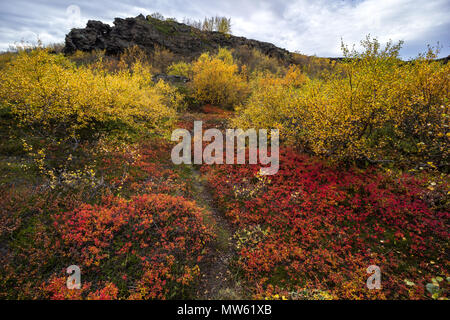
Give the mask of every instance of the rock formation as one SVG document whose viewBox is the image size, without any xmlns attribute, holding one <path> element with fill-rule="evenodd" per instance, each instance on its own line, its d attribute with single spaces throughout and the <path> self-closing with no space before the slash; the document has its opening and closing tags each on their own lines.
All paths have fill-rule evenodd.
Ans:
<svg viewBox="0 0 450 320">
<path fill-rule="evenodd" d="M 260 50 L 264 54 L 286 61 L 291 61 L 291 54 L 286 50 L 279 48 L 272 44 L 216 32 L 202 31 L 188 25 L 174 21 L 165 21 L 140 15 L 134 18 L 115 19 L 112 27 L 99 21 L 89 20 L 85 29 L 73 29 L 66 35 L 64 52 L 71 53 L 77 50 L 85 51 L 98 50 L 106 50 L 106 54 L 118 54 L 128 47 L 136 45 L 146 50 L 152 51 L 157 46 L 165 48 L 176 54 L 190 58 L 195 57 L 205 51 L 215 50 L 220 47 L 226 47 L 233 48 L 241 46 L 246 46 Z"/>
</svg>

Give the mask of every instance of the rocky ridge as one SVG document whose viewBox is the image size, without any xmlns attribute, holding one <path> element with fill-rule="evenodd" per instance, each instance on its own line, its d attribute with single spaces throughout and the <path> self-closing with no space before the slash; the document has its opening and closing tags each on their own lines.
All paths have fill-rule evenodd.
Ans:
<svg viewBox="0 0 450 320">
<path fill-rule="evenodd" d="M 270 43 L 239 37 L 218 32 L 203 31 L 185 24 L 169 20 L 164 21 L 147 16 L 140 15 L 134 18 L 115 18 L 112 26 L 99 21 L 89 20 L 86 27 L 81 29 L 73 29 L 66 35 L 64 53 L 71 53 L 77 50 L 85 51 L 98 50 L 105 50 L 107 54 L 117 54 L 129 47 L 136 45 L 147 51 L 152 51 L 157 46 L 165 48 L 178 55 L 193 58 L 206 51 L 211 51 L 223 47 L 233 48 L 241 46 L 246 46 L 250 48 L 255 48 L 267 55 L 288 62 L 292 59 L 291 53 Z"/>
</svg>

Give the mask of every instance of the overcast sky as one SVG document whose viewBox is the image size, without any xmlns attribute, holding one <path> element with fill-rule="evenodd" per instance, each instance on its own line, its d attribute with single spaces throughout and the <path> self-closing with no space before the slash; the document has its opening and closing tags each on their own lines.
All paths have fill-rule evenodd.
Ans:
<svg viewBox="0 0 450 320">
<path fill-rule="evenodd" d="M 269 42 L 292 51 L 298 51 L 304 54 L 322 56 L 340 56 L 340 39 L 349 44 L 357 43 L 369 33 L 384 42 L 390 39 L 397 41 L 401 39 L 406 42 L 401 53 L 405 59 L 415 56 L 426 49 L 427 44 L 436 45 L 438 41 L 442 47 L 440 56 L 450 55 L 450 0 L 285 0 L 196 0 L 192 1 L 178 0 L 127 1 L 121 0 L 84 0 L 78 1 L 52 0 L 0 0 L 0 50 L 4 50 L 17 41 L 35 41 L 39 37 L 44 43 L 63 42 L 65 34 L 73 27 L 84 27 L 88 19 L 99 20 L 111 24 L 115 17 L 133 17 L 141 13 L 145 15 L 157 11 L 167 17 L 174 17 L 181 21 L 185 18 L 202 19 L 206 16 L 218 15 L 232 17 L 232 34 Z"/>
</svg>

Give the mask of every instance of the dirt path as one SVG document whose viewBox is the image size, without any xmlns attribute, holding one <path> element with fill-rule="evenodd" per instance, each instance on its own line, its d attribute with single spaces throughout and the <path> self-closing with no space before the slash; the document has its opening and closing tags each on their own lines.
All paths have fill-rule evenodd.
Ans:
<svg viewBox="0 0 450 320">
<path fill-rule="evenodd" d="M 184 174 L 190 183 L 194 199 L 200 207 L 204 209 L 205 213 L 204 217 L 207 224 L 213 227 L 217 239 L 210 245 L 208 254 L 199 265 L 201 272 L 201 278 L 196 293 L 196 297 L 203 300 L 210 299 L 243 299 L 243 289 L 232 269 L 231 265 L 236 256 L 234 243 L 232 237 L 234 232 L 232 227 L 223 214 L 215 205 L 213 198 L 209 190 L 207 181 L 201 174 L 195 165 L 186 165 Z M 227 117 L 212 114 L 200 113 L 186 113 L 181 119 L 186 123 L 193 124 L 193 121 L 199 120 L 203 121 L 203 131 L 207 128 L 214 128 L 223 129 L 226 127 Z"/>
<path fill-rule="evenodd" d="M 233 232 L 231 226 L 221 212 L 215 207 L 213 198 L 207 187 L 207 183 L 202 177 L 199 171 L 194 166 L 190 166 L 192 186 L 196 202 L 209 214 L 205 214 L 205 222 L 213 227 L 215 231 L 216 239 L 209 247 L 209 252 L 205 259 L 200 263 L 201 277 L 197 292 L 197 299 L 242 299 L 242 289 L 237 279 L 237 275 L 232 272 L 230 266 L 235 255 L 234 246 L 232 239 Z"/>
</svg>

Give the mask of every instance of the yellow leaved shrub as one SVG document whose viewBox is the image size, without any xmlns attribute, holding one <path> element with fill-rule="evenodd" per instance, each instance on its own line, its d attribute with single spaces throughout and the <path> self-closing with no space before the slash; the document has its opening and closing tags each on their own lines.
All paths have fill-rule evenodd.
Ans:
<svg viewBox="0 0 450 320">
<path fill-rule="evenodd" d="M 234 62 L 230 51 L 226 49 L 220 49 L 217 55 L 211 55 L 207 53 L 202 54 L 192 65 L 193 79 L 191 82 L 192 94 L 195 99 L 201 103 L 208 103 L 218 105 L 225 107 L 232 107 L 240 103 L 245 100 L 248 94 L 248 86 L 244 76 L 238 72 L 238 67 Z"/>
<path fill-rule="evenodd" d="M 399 59 L 399 53 L 402 43 L 395 44 L 389 43 L 383 49 L 377 39 L 368 38 L 361 43 L 365 50 L 361 53 L 343 46 L 343 50 L 347 60 L 337 64 L 321 78 L 308 79 L 295 70 L 290 70 L 284 78 L 265 76 L 256 79 L 251 96 L 237 114 L 233 122 L 236 126 L 266 128 L 275 127 L 280 129 L 280 136 L 289 144 L 300 146 L 318 155 L 346 161 L 362 160 L 370 162 L 390 162 L 395 161 L 415 163 L 430 162 L 442 166 L 449 161 L 449 113 L 450 65 L 434 60 L 437 54 L 430 50 L 426 55 L 422 55 L 413 61 L 405 62 Z"/>
<path fill-rule="evenodd" d="M 38 128 L 51 134 L 74 136 L 79 129 L 87 128 L 94 124 L 105 124 L 109 122 L 117 122 L 133 128 L 146 128 L 157 133 L 161 133 L 170 128 L 172 122 L 176 115 L 177 102 L 182 99 L 164 83 L 154 84 L 151 79 L 150 69 L 137 62 L 132 66 L 131 70 L 125 69 L 114 72 L 108 72 L 101 67 L 101 61 L 95 67 L 83 66 L 77 67 L 62 55 L 54 55 L 43 49 L 36 49 L 30 52 L 23 51 L 5 68 L 0 76 L 0 103 L 4 106 L 8 107 L 24 126 Z"/>
</svg>

